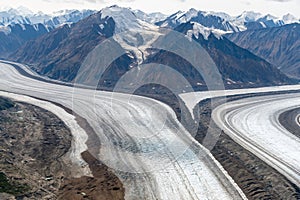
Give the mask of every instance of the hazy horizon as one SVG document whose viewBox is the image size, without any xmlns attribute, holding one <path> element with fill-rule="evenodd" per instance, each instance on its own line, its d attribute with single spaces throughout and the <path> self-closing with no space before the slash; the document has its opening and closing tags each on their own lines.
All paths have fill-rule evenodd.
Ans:
<svg viewBox="0 0 300 200">
<path fill-rule="evenodd" d="M 35 13 L 41 11 L 48 14 L 61 10 L 70 9 L 80 9 L 78 10 L 87 9 L 100 10 L 103 8 L 113 5 L 117 5 L 123 7 L 128 7 L 141 10 L 147 13 L 160 12 L 167 15 L 172 14 L 180 10 L 182 11 L 186 11 L 192 8 L 203 11 L 223 12 L 233 16 L 237 16 L 246 11 L 258 12 L 264 15 L 270 14 L 276 17 L 281 17 L 289 13 L 300 19 L 300 14 L 298 11 L 300 7 L 300 0 L 252 0 L 251 2 L 246 0 L 229 0 L 225 2 L 218 0 L 213 0 L 209 2 L 199 2 L 196 0 L 178 0 L 159 2 L 159 0 L 152 0 L 150 4 L 141 0 L 116 0 L 108 2 L 104 0 L 61 0 L 57 1 L 51 0 L 27 0 L 26 2 L 17 0 L 12 0 L 8 2 L 0 2 L 0 10 L 6 10 L 9 8 L 16 8 L 23 7 L 27 8 Z"/>
</svg>

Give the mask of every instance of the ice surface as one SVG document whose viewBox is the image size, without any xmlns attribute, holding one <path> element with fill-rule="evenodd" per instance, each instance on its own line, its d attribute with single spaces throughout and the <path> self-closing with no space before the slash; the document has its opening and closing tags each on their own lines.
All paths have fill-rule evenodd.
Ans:
<svg viewBox="0 0 300 200">
<path fill-rule="evenodd" d="M 292 94 L 275 95 L 259 97 L 246 98 L 241 100 L 229 102 L 218 107 L 213 111 L 212 117 L 219 127 L 220 127 L 232 138 L 238 143 L 259 157 L 271 166 L 276 169 L 299 187 L 300 183 L 300 139 L 292 134 L 279 123 L 279 115 L 285 111 L 300 107 L 300 93 Z"/>
<path fill-rule="evenodd" d="M 0 89 L 16 93 L 50 100 L 72 109 L 87 120 L 96 133 L 101 145 L 96 147 L 88 146 L 90 151 L 99 150 L 99 153 L 92 154 L 117 171 L 115 172 L 123 183 L 126 191 L 125 199 L 215 199 L 247 199 L 227 173 L 206 149 L 199 144 L 180 124 L 171 108 L 160 102 L 147 98 L 131 95 L 90 90 L 79 88 L 74 89 L 66 86 L 52 84 L 35 80 L 22 76 L 11 66 L 7 64 L 0 64 Z M 81 152 L 84 148 L 83 139 L 78 147 Z"/>
<path fill-rule="evenodd" d="M 182 99 L 192 115 L 193 117 L 193 110 L 198 103 L 203 100 L 216 97 L 225 96 L 237 95 L 253 93 L 260 93 L 278 91 L 279 91 L 300 90 L 300 85 L 288 85 L 284 86 L 277 86 L 267 87 L 257 88 L 241 89 L 227 90 L 223 90 L 217 91 L 219 90 L 210 91 L 206 91 L 187 93 L 183 93 L 179 95 Z"/>
</svg>

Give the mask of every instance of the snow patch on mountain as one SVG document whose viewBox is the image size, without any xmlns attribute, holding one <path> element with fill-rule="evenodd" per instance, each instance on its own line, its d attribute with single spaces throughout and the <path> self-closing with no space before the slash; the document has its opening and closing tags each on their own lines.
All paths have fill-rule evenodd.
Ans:
<svg viewBox="0 0 300 200">
<path fill-rule="evenodd" d="M 288 13 L 289 14 L 287 14 L 282 17 L 282 21 L 286 24 L 296 23 L 300 23 L 300 19 L 298 19 L 294 16 Z"/>
<path fill-rule="evenodd" d="M 260 13 L 251 11 L 244 11 L 243 13 L 237 16 L 231 16 L 225 13 L 219 12 L 202 12 L 205 16 L 209 16 L 209 15 L 213 16 L 217 16 L 225 20 L 224 21 L 223 23 L 225 22 L 229 22 L 227 23 L 233 26 L 231 27 L 237 27 L 239 31 L 233 30 L 237 32 L 240 31 L 244 31 L 248 29 L 249 28 L 248 24 L 250 23 L 259 25 L 261 28 L 276 27 L 282 26 L 286 24 L 296 23 L 300 23 L 300 19 L 298 19 L 290 14 L 285 15 L 281 18 L 275 16 L 269 15 L 271 14 L 264 15 Z M 226 25 L 224 26 L 227 28 L 232 28 L 230 27 L 226 27 Z"/>
<path fill-rule="evenodd" d="M 184 15 L 176 16 L 178 17 L 174 19 L 181 23 L 185 23 L 191 20 L 192 18 L 197 16 L 199 11 L 198 11 L 195 9 L 190 9 L 190 10 L 183 14 Z"/>
<path fill-rule="evenodd" d="M 16 9 L 12 8 L 7 8 L 1 11 L 0 12 L 0 24 L 4 26 L 14 24 L 28 24 L 41 23 L 44 21 L 41 19 L 45 19 L 47 15 L 44 14 L 40 12 L 41 13 L 34 13 L 28 9 L 24 7 L 20 7 Z"/>
<path fill-rule="evenodd" d="M 108 7 L 101 10 L 101 16 L 103 19 L 108 17 L 112 17 L 114 20 L 116 24 L 115 32 L 118 33 L 129 30 L 130 29 L 136 29 L 140 28 L 140 23 L 139 25 L 138 20 L 132 11 L 126 8 L 122 8 L 117 6 L 110 6 L 112 7 Z"/>
<path fill-rule="evenodd" d="M 167 18 L 167 15 L 160 13 L 161 12 L 149 13 L 149 14 L 144 12 L 140 10 L 133 10 L 133 11 L 137 18 L 138 18 L 143 21 L 154 24 L 157 22 L 161 21 Z"/>
<path fill-rule="evenodd" d="M 258 22 L 262 22 L 266 25 L 268 26 L 266 27 L 271 27 L 280 26 L 284 25 L 284 22 L 280 19 L 279 18 L 268 14 L 269 15 L 266 15 L 262 17 L 257 20 Z"/>
<path fill-rule="evenodd" d="M 261 26 L 264 28 L 268 27 L 262 22 L 260 22 Z"/>
<path fill-rule="evenodd" d="M 34 13 L 28 9 L 23 7 L 19 7 L 21 8 L 15 9 L 12 8 L 1 11 L 0 12 L 0 26 L 5 26 L 15 24 L 28 24 L 32 25 L 41 23 L 48 27 L 56 28 L 63 24 L 70 23 L 75 23 L 88 16 L 96 12 L 97 11 L 91 10 L 61 10 L 50 14 L 46 14 L 42 12 Z"/>
<path fill-rule="evenodd" d="M 134 54 L 136 58 L 138 63 L 141 64 L 144 60 L 147 55 L 147 49 L 150 48 L 153 43 L 161 34 L 159 31 L 159 27 L 137 16 L 134 11 L 128 8 L 124 8 L 116 6 L 111 6 L 101 10 L 101 17 L 104 19 L 110 17 L 115 21 L 115 33 L 113 37 L 123 48 L 130 52 Z"/>
<path fill-rule="evenodd" d="M 25 16 L 32 15 L 33 13 L 31 10 L 23 6 L 21 6 L 17 8 L 11 8 L 7 9 L 8 13 L 12 14 L 13 15 Z"/>
<path fill-rule="evenodd" d="M 193 26 L 193 29 L 188 31 L 187 33 L 187 37 L 191 40 L 194 35 L 196 39 L 200 39 L 199 38 L 200 33 L 204 38 L 206 40 L 208 40 L 208 37 L 212 34 L 218 39 L 222 39 L 222 35 L 229 33 L 233 33 L 229 31 L 225 31 L 217 29 L 212 28 L 208 28 L 196 22 L 192 22 Z"/>
<path fill-rule="evenodd" d="M 249 11 L 244 11 L 242 14 L 236 17 L 235 16 L 235 20 L 245 22 L 252 22 L 256 21 L 263 16 L 262 15 L 262 14 L 257 12 Z"/>
<path fill-rule="evenodd" d="M 227 20 L 225 21 L 230 21 L 233 17 L 226 13 L 222 12 L 218 12 L 208 11 L 210 12 L 206 12 L 210 15 L 217 16 L 222 17 L 220 18 Z"/>
<path fill-rule="evenodd" d="M 115 35 L 114 38 L 122 47 L 135 55 L 138 64 L 142 64 L 143 62 L 149 54 L 147 51 L 148 48 L 151 48 L 151 46 L 162 34 L 157 31 L 153 30 L 143 31 L 136 30 L 132 30 L 129 32 L 125 32 Z"/>
<path fill-rule="evenodd" d="M 228 15 L 224 13 L 219 13 L 217 14 L 213 12 L 201 11 L 192 8 L 186 12 L 184 12 L 180 11 L 172 15 L 162 22 L 159 24 L 163 27 L 169 27 L 173 28 L 183 23 L 191 22 L 192 21 L 201 24 L 206 27 L 211 28 L 219 29 L 225 31 L 232 31 L 237 32 L 239 31 L 238 27 L 237 27 L 229 21 L 226 19 L 230 19 L 232 18 Z M 219 14 L 220 16 L 217 15 Z"/>
<path fill-rule="evenodd" d="M 6 35 L 9 35 L 11 32 L 11 28 L 8 26 L 0 26 L 0 32 L 2 32 Z"/>
<path fill-rule="evenodd" d="M 112 17 L 116 24 L 115 33 L 117 34 L 125 31 L 141 29 L 142 30 L 151 30 L 156 28 L 157 26 L 142 20 L 138 18 L 132 10 L 128 8 L 125 8 L 117 6 L 110 6 L 112 7 L 107 7 L 101 10 L 101 16 L 103 19 L 107 17 Z"/>
</svg>

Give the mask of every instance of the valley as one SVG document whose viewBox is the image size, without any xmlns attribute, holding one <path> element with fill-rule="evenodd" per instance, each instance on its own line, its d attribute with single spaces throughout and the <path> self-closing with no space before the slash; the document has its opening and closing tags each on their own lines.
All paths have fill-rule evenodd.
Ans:
<svg viewBox="0 0 300 200">
<path fill-rule="evenodd" d="M 242 94 L 247 94 L 260 93 L 274 91 L 280 91 L 285 92 L 283 91 L 299 90 L 298 86 L 296 85 L 294 86 L 288 86 L 263 88 L 253 89 L 237 90 L 227 91 L 227 95 Z M 226 167 L 227 164 L 222 162 L 222 158 L 224 157 L 218 158 L 218 151 L 223 148 L 228 148 L 232 145 L 234 146 L 236 144 L 232 143 L 234 144 L 229 144 L 233 142 L 230 142 L 227 147 L 219 144 L 214 148 L 216 149 L 212 151 L 215 156 L 217 156 L 218 160 L 219 158 L 221 162 Z M 186 103 L 188 102 L 187 100 L 189 96 L 194 95 L 201 97 L 201 96 L 204 97 L 208 98 L 210 97 L 208 94 L 204 95 L 206 92 L 198 92 L 200 93 L 182 95 L 183 99 Z M 259 195 L 274 195 L 275 198 L 276 196 L 277 195 L 270 193 L 268 194 L 268 192 L 261 192 L 257 194 Z M 223 96 L 224 91 L 219 91 L 221 92 L 216 91 L 215 94 L 221 96 Z M 221 136 L 221 141 L 231 141 L 227 139 L 226 140 L 226 136 Z M 235 150 L 241 148 L 239 151 L 239 152 L 243 152 L 245 150 L 241 150 L 244 148 L 240 147 L 234 147 Z M 290 194 L 282 193 L 285 195 L 296 195 L 297 197 L 297 192 Z M 270 169 L 266 168 L 267 171 L 263 171 L 263 173 L 270 173 Z M 7 65 L 8 68 L 6 68 L 12 70 L 14 69 L 7 64 L 3 64 L 3 65 Z M 233 176 L 238 183 L 241 179 L 234 176 Z M 54 85 L 52 86 L 57 87 L 65 87 L 67 86 Z M 198 98 L 195 102 L 201 101 L 202 100 Z M 253 195 L 247 194 L 248 198 L 252 196 Z M 52 97 L 48 96 L 47 100 L 52 99 L 50 98 Z M 18 74 L 17 70 L 13 73 L 17 73 L 14 76 Z M 275 177 L 279 177 L 278 176 L 278 173 L 277 176 L 275 171 Z M 30 92 L 26 93 L 29 94 L 33 94 Z M 278 180 L 279 179 L 275 178 L 274 180 Z M 57 101 L 57 97 L 55 101 L 56 103 Z M 223 152 L 219 155 L 221 155 L 225 152 Z M 92 146 L 94 142 L 91 144 L 90 145 Z M 254 191 L 250 190 L 250 191 L 255 192 L 255 189 Z M 43 82 L 39 82 L 42 84 L 43 84 Z M 231 167 L 232 167 L 232 165 L 228 165 Z M 199 142 L 202 140 L 198 140 Z M 262 161 L 258 161 L 256 162 L 260 162 Z M 285 181 L 287 180 L 283 180 L 281 181 Z M 227 171 L 228 169 L 230 173 L 230 171 L 228 168 Z M 269 174 L 267 177 L 270 176 Z M 20 80 L 20 78 L 17 79 Z M 19 90 L 18 94 L 20 92 Z M 21 92 L 24 93 L 24 92 L 25 91 Z M 256 187 L 258 187 L 257 184 Z M 254 194 L 253 198 L 255 196 Z M 286 183 L 289 184 L 291 183 Z M 278 187 L 277 190 L 279 189 Z M 252 193 L 255 194 L 257 193 Z"/>
<path fill-rule="evenodd" d="M 0 184 L 0 199 L 25 199 L 100 200 L 105 199 L 152 200 L 189 200 L 202 199 L 213 200 L 300 199 L 300 165 L 299 114 L 300 100 L 299 29 L 300 19 L 289 13 L 277 17 L 265 12 L 241 11 L 237 14 L 203 10 L 192 8 L 166 15 L 159 12 L 145 12 L 136 8 L 116 5 L 92 9 L 87 4 L 99 5 L 98 1 L 88 1 L 79 9 L 68 9 L 51 12 L 34 12 L 24 7 L 5 9 L 0 7 Z M 292 4 L 292 1 L 268 1 L 270 5 Z M 118 2 L 122 4 L 136 4 L 139 0 Z M 73 5 L 73 0 L 56 3 Z M 174 4 L 188 5 L 184 0 Z M 55 4 L 51 0 L 40 4 Z"/>
<path fill-rule="evenodd" d="M 95 100 L 93 90 L 82 89 L 78 88 L 81 93 L 77 93 L 76 100 L 72 99 L 73 89 L 69 87 L 42 82 L 22 76 L 12 66 L 5 64 L 1 64 L 1 89 L 20 94 L 34 96 L 52 101 L 60 104 L 66 107 L 73 107 L 73 111 L 79 114 L 88 121 L 95 131 L 99 138 L 92 143 L 88 148 L 91 153 L 111 168 L 117 170 L 115 172 L 124 185 L 125 191 L 125 198 L 137 199 L 142 195 L 148 198 L 154 198 L 158 195 L 172 194 L 168 191 L 173 191 L 174 199 L 180 198 L 180 194 L 185 194 L 185 198 L 199 198 L 214 194 L 229 199 L 233 196 L 241 199 L 245 198 L 238 187 L 236 187 L 232 179 L 228 177 L 221 166 L 217 164 L 215 160 L 208 151 L 201 147 L 177 121 L 176 116 L 170 108 L 156 101 L 137 96 L 135 97 L 131 96 L 131 100 L 134 100 L 134 104 L 127 104 L 128 98 L 126 94 L 114 94 L 113 100 L 109 92 L 96 92 L 100 95 L 96 100 L 96 105 L 88 100 Z M 122 124 L 126 118 L 126 105 L 133 109 L 136 113 L 132 117 L 141 120 L 141 124 L 134 121 L 130 121 L 130 126 Z M 122 110 L 123 115 L 117 115 L 113 113 L 107 114 L 103 114 L 110 110 L 109 102 L 114 101 L 113 106 Z M 170 121 L 166 125 L 166 127 L 160 127 L 164 121 L 164 116 L 160 114 L 163 110 Z M 116 122 L 111 126 L 106 118 L 111 119 L 112 114 L 115 119 L 121 118 L 120 121 Z M 73 150 L 79 154 L 85 150 L 81 144 Z M 156 109 L 151 112 L 147 111 L 148 105 L 156 103 Z M 116 126 L 124 131 L 114 133 L 114 129 L 109 128 Z M 147 145 L 143 145 L 145 135 L 155 136 L 147 139 Z M 143 117 L 134 117 L 143 114 L 139 109 L 150 114 Z M 167 183 L 164 187 L 153 188 L 153 185 Z M 197 173 L 206 174 L 199 181 Z M 105 124 L 101 123 L 99 128 L 97 120 L 105 120 Z M 182 182 L 189 185 L 186 189 L 179 184 Z M 160 134 L 156 135 L 155 130 L 161 130 L 165 134 Z M 209 192 L 205 193 L 200 189 L 205 186 Z M 135 139 L 136 143 L 127 143 L 127 140 Z M 127 150 L 122 150 L 122 145 L 129 145 Z M 94 144 L 98 139 L 101 143 L 100 147 Z M 133 131 L 141 133 L 132 137 Z M 106 134 L 103 134 L 102 127 L 106 127 Z M 93 112 L 93 106 L 97 106 L 97 112 Z M 119 141 L 117 140 L 120 133 L 123 134 Z M 144 164 L 135 163 L 138 160 Z M 31 87 L 36 84 L 36 89 Z M 117 155 L 119 160 L 114 160 Z M 211 184 L 214 189 L 209 189 Z M 154 119 L 156 123 L 150 123 Z M 102 107 L 107 103 L 107 107 Z M 190 149 L 190 145 L 195 147 Z M 72 159 L 77 159 L 76 155 Z M 152 118 L 153 114 L 157 117 Z M 111 136 L 107 137 L 108 132 Z M 188 167 L 191 163 L 192 168 Z M 149 120 L 146 116 L 150 116 Z M 189 184 L 193 181 L 193 185 Z M 80 140 L 81 143 L 85 140 Z M 175 125 L 176 129 L 172 126 Z M 214 175 L 217 174 L 218 178 Z"/>
</svg>

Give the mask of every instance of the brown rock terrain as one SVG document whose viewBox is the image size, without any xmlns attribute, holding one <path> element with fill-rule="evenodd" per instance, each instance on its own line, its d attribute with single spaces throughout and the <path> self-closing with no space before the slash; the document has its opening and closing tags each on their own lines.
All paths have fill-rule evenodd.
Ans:
<svg viewBox="0 0 300 200">
<path fill-rule="evenodd" d="M 89 165 L 94 177 L 90 177 L 72 178 L 70 175 L 72 170 L 69 159 L 65 156 L 71 146 L 72 135 L 64 123 L 56 116 L 50 112 L 40 108 L 25 103 L 15 102 L 0 98 L 0 171 L 3 175 L 0 180 L 0 199 L 71 199 L 89 199 L 93 200 L 112 199 L 124 199 L 124 190 L 120 181 L 110 170 L 110 169 L 91 156 L 89 152 L 82 153 L 82 157 Z"/>
</svg>

